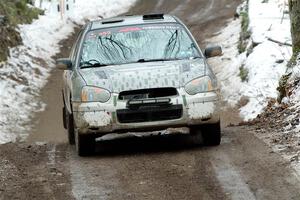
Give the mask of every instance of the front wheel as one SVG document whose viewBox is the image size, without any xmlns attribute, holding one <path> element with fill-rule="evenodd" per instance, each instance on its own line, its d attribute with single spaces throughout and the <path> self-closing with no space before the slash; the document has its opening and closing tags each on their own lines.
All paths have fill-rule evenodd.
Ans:
<svg viewBox="0 0 300 200">
<path fill-rule="evenodd" d="M 204 144 L 208 146 L 216 146 L 220 145 L 221 141 L 221 127 L 220 122 L 218 122 L 214 124 L 210 124 L 204 125 L 202 129 L 203 131 L 202 135 L 203 137 Z"/>
<path fill-rule="evenodd" d="M 96 139 L 94 135 L 89 134 L 85 135 L 83 134 L 82 136 L 77 130 L 75 133 L 75 141 L 77 154 L 80 156 L 87 156 L 92 155 L 95 151 L 96 142 L 95 139 Z"/>
<path fill-rule="evenodd" d="M 73 115 L 68 112 L 65 106 L 63 108 L 63 114 L 64 126 L 66 130 L 67 128 L 68 140 L 68 141 L 70 145 L 74 145 L 75 143 L 74 125 L 74 122 Z"/>
<path fill-rule="evenodd" d="M 220 122 L 219 122 L 212 124 L 208 124 L 200 126 L 195 126 L 190 128 L 190 132 L 193 138 L 195 143 L 200 144 L 198 143 L 202 142 L 207 146 L 215 146 L 220 145 L 221 141 L 221 129 Z"/>
</svg>

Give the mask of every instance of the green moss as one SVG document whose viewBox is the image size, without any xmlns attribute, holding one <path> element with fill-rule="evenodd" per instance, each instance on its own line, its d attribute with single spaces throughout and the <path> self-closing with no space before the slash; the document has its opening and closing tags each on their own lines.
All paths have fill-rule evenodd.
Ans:
<svg viewBox="0 0 300 200">
<path fill-rule="evenodd" d="M 249 17 L 248 12 L 243 12 L 240 14 L 241 18 L 241 24 L 242 32 L 246 34 L 247 34 L 249 25 Z"/>
<path fill-rule="evenodd" d="M 291 73 L 288 74 L 284 75 L 283 75 L 279 81 L 279 86 L 277 88 L 278 93 L 279 91 L 279 95 L 277 101 L 280 102 L 281 102 L 282 99 L 287 96 L 287 86 L 288 80 L 291 75 Z"/>
<path fill-rule="evenodd" d="M 4 15 L 8 18 L 10 25 L 17 26 L 15 25 L 21 24 L 25 24 L 33 22 L 31 21 L 38 18 L 38 14 L 39 15 L 44 13 L 39 9 L 30 7 L 27 6 L 27 0 L 9 0 L 11 1 L 4 0 L 0 0 L 0 15 Z"/>
<path fill-rule="evenodd" d="M 251 34 L 251 32 L 249 30 L 249 26 L 250 20 L 249 22 L 248 7 L 248 0 L 247 3 L 245 11 L 240 13 L 241 23 L 241 31 L 238 46 L 239 53 L 242 53 L 246 51 L 247 49 L 248 39 L 250 38 Z"/>
<path fill-rule="evenodd" d="M 247 82 L 248 81 L 248 77 L 249 71 L 248 69 L 243 66 L 245 65 L 243 65 L 239 68 L 240 72 L 239 75 L 242 81 L 243 82 Z"/>
<path fill-rule="evenodd" d="M 296 48 L 293 49 L 293 54 L 287 65 L 287 67 L 291 68 L 295 66 L 297 63 L 297 59 L 300 54 L 300 49 Z"/>
<path fill-rule="evenodd" d="M 9 55 L 9 48 L 22 44 L 22 40 L 19 34 L 16 29 L 16 26 L 20 24 L 27 24 L 31 23 L 35 19 L 37 19 L 39 15 L 44 13 L 42 11 L 36 8 L 29 7 L 27 4 L 28 0 L 0 0 L 0 15 L 6 16 L 6 20 L 5 25 L 0 25 L 0 62 L 5 61 Z"/>
<path fill-rule="evenodd" d="M 246 51 L 247 44 L 243 41 L 244 40 L 240 38 L 242 37 L 240 37 L 238 45 L 238 50 L 240 54 Z"/>
<path fill-rule="evenodd" d="M 293 54 L 291 58 L 287 64 L 287 67 L 290 68 L 294 67 L 297 63 L 297 54 Z"/>
</svg>

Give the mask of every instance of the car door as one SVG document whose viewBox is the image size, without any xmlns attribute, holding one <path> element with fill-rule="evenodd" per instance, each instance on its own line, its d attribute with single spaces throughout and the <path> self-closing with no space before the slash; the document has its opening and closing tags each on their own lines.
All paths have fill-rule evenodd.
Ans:
<svg viewBox="0 0 300 200">
<path fill-rule="evenodd" d="M 64 85 L 63 91 L 64 99 L 66 107 L 70 114 L 72 112 L 71 103 L 72 85 L 72 76 L 74 76 L 75 70 L 75 64 L 80 46 L 80 44 L 81 38 L 83 34 L 83 30 L 82 29 L 79 33 L 75 43 L 74 44 L 71 50 L 70 55 L 69 57 L 73 64 L 72 69 L 73 70 L 65 70 L 63 75 Z"/>
</svg>

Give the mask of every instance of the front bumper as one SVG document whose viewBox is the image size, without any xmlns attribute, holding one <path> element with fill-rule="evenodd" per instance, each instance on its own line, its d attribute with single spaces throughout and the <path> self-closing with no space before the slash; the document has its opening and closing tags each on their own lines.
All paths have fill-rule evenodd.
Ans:
<svg viewBox="0 0 300 200">
<path fill-rule="evenodd" d="M 196 95 L 189 95 L 187 94 L 170 97 L 172 105 L 176 107 L 182 107 L 181 117 L 174 119 L 164 119 L 156 121 L 134 122 L 122 123 L 121 124 L 116 111 L 122 110 L 126 110 L 127 101 L 118 100 L 118 94 L 113 94 L 111 99 L 107 103 L 91 102 L 87 103 L 77 102 L 72 102 L 75 126 L 81 134 L 88 134 L 92 133 L 102 135 L 109 133 L 116 132 L 150 131 L 161 130 L 174 127 L 183 127 L 196 125 L 216 123 L 220 120 L 220 114 L 219 95 L 215 92 L 209 92 L 205 93 L 201 93 Z"/>
</svg>

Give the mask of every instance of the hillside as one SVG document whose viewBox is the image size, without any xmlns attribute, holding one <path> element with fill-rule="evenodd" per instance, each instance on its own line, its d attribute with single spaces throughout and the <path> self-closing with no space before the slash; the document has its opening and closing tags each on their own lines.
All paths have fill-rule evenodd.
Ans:
<svg viewBox="0 0 300 200">
<path fill-rule="evenodd" d="M 27 0 L 9 0 L 11 1 L 4 0 L 0 0 L 0 57 L 0 62 L 6 60 L 9 53 L 9 48 L 22 44 L 22 40 L 18 31 L 16 27 L 20 24 L 26 24 L 31 23 L 35 19 L 37 19 L 39 14 L 42 14 L 42 11 L 36 8 L 31 7 L 27 4 Z"/>
</svg>

